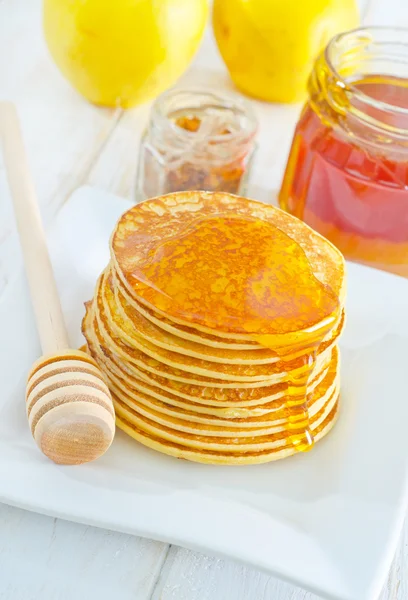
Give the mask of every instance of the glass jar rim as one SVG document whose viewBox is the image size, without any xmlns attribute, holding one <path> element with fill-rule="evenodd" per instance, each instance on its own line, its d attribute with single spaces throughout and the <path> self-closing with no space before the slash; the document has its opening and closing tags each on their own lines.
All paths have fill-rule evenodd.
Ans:
<svg viewBox="0 0 408 600">
<path fill-rule="evenodd" d="M 150 124 L 160 128 L 170 128 L 177 138 L 187 142 L 194 139 L 196 132 L 190 131 L 179 126 L 169 118 L 169 111 L 166 105 L 173 99 L 181 98 L 189 96 L 197 100 L 206 98 L 210 99 L 214 102 L 214 106 L 223 106 L 241 114 L 243 118 L 241 123 L 242 127 L 238 130 L 209 136 L 210 142 L 225 143 L 231 143 L 231 141 L 239 141 L 253 137 L 256 133 L 258 128 L 258 122 L 251 104 L 245 99 L 235 94 L 228 92 L 220 92 L 197 87 L 187 88 L 176 87 L 169 90 L 160 95 L 154 102 L 151 109 Z M 194 110 L 195 106 L 189 106 L 188 103 L 184 106 L 179 106 L 178 109 Z"/>
<path fill-rule="evenodd" d="M 347 98 L 358 102 L 361 108 L 357 110 L 353 104 L 348 106 L 348 110 L 361 120 L 381 129 L 406 137 L 408 133 L 408 108 L 375 98 L 368 94 L 355 84 L 355 80 L 349 79 L 341 74 L 341 68 L 337 64 L 342 57 L 342 49 L 349 59 L 353 56 L 353 48 L 357 51 L 362 49 L 364 45 L 378 45 L 384 50 L 383 59 L 394 59 L 394 64 L 405 64 L 407 71 L 407 88 L 408 86 L 408 28 L 381 26 L 367 26 L 346 31 L 338 34 L 331 39 L 324 51 L 324 59 L 337 88 L 338 92 Z M 407 118 L 407 127 L 388 126 L 380 120 L 366 114 L 370 108 L 381 112 L 401 116 Z M 376 74 L 393 77 L 392 73 L 379 72 Z M 387 54 L 393 46 L 396 53 Z M 377 57 L 382 55 L 378 52 Z"/>
</svg>

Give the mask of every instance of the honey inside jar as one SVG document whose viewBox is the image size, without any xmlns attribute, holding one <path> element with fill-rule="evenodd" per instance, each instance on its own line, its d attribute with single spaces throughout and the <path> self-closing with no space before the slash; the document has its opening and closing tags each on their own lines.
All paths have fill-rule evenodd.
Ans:
<svg viewBox="0 0 408 600">
<path fill-rule="evenodd" d="M 203 119 L 195 115 L 188 115 L 182 114 L 181 116 L 171 115 L 173 119 L 175 124 L 180 128 L 190 132 L 195 133 L 199 131 L 203 123 Z M 214 136 L 221 136 L 231 134 L 231 130 L 228 128 L 217 123 L 216 124 L 216 128 L 214 132 Z M 216 139 L 211 142 L 216 144 Z"/>
<path fill-rule="evenodd" d="M 361 33 L 354 44 L 355 32 L 344 34 L 319 59 L 310 80 L 310 98 L 302 113 L 296 129 L 279 197 L 281 207 L 303 220 L 333 242 L 347 258 L 408 277 L 408 35 L 404 34 L 405 45 L 395 43 L 395 54 L 383 55 L 379 40 L 377 49 L 375 34 L 369 31 L 365 34 Z M 388 68 L 393 72 L 397 72 L 396 65 L 406 76 L 375 72 L 376 68 Z M 403 53 L 400 64 L 396 63 L 397 52 Z M 393 36 L 385 28 L 382 36 Z M 393 40 L 386 38 L 391 49 Z M 364 67 L 371 71 L 364 75 Z"/>
<path fill-rule="evenodd" d="M 201 125 L 201 119 L 196 116 L 187 116 L 181 115 L 183 116 L 173 117 L 174 121 L 177 126 L 187 131 L 193 132 L 197 132 Z"/>
</svg>

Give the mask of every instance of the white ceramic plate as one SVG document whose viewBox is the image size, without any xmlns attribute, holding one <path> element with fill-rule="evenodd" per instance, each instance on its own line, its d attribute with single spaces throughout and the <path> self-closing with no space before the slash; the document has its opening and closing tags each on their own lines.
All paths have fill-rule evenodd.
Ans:
<svg viewBox="0 0 408 600">
<path fill-rule="evenodd" d="M 407 498 L 408 426 L 408 281 L 373 270 L 349 264 L 348 322 L 341 344 L 343 354 L 341 415 L 335 429 L 310 453 L 267 465 L 239 467 L 208 466 L 177 460 L 145 448 L 119 432 L 109 452 L 95 463 L 78 467 L 59 467 L 48 461 L 34 446 L 26 421 L 23 393 L 27 369 L 40 352 L 24 276 L 17 277 L 0 302 L 0 375 L 3 389 L 0 398 L 0 501 L 46 514 L 170 542 L 208 553 L 228 556 L 269 572 L 334 600 L 372 600 L 378 596 L 392 558 L 404 517 Z M 79 331 L 84 301 L 91 297 L 96 278 L 108 260 L 108 239 L 118 215 L 129 206 L 128 202 L 92 188 L 80 188 L 61 210 L 49 236 L 50 248 L 73 346 L 82 343 Z"/>
</svg>

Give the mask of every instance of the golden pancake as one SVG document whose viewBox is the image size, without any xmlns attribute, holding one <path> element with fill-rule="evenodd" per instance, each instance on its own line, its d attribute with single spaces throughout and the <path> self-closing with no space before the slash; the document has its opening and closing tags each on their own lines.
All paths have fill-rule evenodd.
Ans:
<svg viewBox="0 0 408 600">
<path fill-rule="evenodd" d="M 143 350 L 143 342 L 140 336 L 152 344 L 173 352 L 177 352 L 187 356 L 213 362 L 217 362 L 225 364 L 249 364 L 254 365 L 275 363 L 279 361 L 279 356 L 275 351 L 258 345 L 249 350 L 235 350 L 219 348 L 211 348 L 198 343 L 183 339 L 169 333 L 155 325 L 143 316 L 140 311 L 127 304 L 123 295 L 117 288 L 113 289 L 113 277 L 108 273 L 103 276 L 96 294 L 101 293 L 103 306 L 113 332 L 124 340 L 129 345 Z M 305 352 L 304 348 L 294 351 L 285 356 L 285 361 L 303 356 Z M 338 322 L 332 326 L 337 335 L 337 329 L 343 321 L 343 314 L 340 314 Z M 334 338 L 331 330 L 322 341 L 322 343 Z"/>
<path fill-rule="evenodd" d="M 341 304 L 344 299 L 344 261 L 339 251 L 326 240 L 296 219 L 274 207 L 231 195 L 192 192 L 180 194 L 172 194 L 145 202 L 133 208 L 121 217 L 111 238 L 111 256 L 115 271 L 130 295 L 158 313 L 177 322 L 217 336 L 241 336 L 245 340 L 261 335 L 277 335 L 302 331 L 323 322 L 336 311 L 336 297 Z M 291 286 L 290 302 L 279 302 L 279 293 L 272 297 L 272 290 L 280 290 L 279 270 L 285 269 L 286 293 Z M 305 319 L 304 298 L 314 295 L 314 286 L 317 294 L 327 294 L 327 303 L 309 306 L 308 320 Z M 302 262 L 310 266 L 312 277 L 307 277 L 295 265 Z M 251 258 L 243 265 L 244 256 Z M 302 283 L 308 285 L 303 293 Z"/>
<path fill-rule="evenodd" d="M 180 431 L 207 435 L 224 436 L 228 434 L 239 437 L 250 435 L 265 435 L 277 432 L 283 431 L 287 428 L 291 414 L 285 403 L 279 402 L 270 403 L 270 410 L 261 416 L 249 413 L 244 417 L 223 418 L 204 413 L 197 413 L 191 405 L 188 410 L 160 401 L 149 395 L 140 393 L 130 395 L 123 383 L 114 376 L 108 378 L 109 385 L 116 397 L 139 414 L 146 416 L 158 423 L 169 426 Z M 339 384 L 339 378 L 335 362 L 322 381 L 308 397 L 309 413 L 310 417 L 314 416 L 338 390 Z"/>
<path fill-rule="evenodd" d="M 162 315 L 160 315 L 150 308 L 138 302 L 128 294 L 125 287 L 121 284 L 120 280 L 116 275 L 112 265 L 109 265 L 114 287 L 125 301 L 128 306 L 136 310 L 155 325 L 165 331 L 177 337 L 214 348 L 220 348 L 230 350 L 261 350 L 265 348 L 253 340 L 241 341 L 238 339 L 230 339 L 226 336 L 222 337 L 201 331 L 199 331 L 191 327 L 177 323 Z"/>
<path fill-rule="evenodd" d="M 114 405 L 119 407 L 118 413 L 125 416 L 131 422 L 150 434 L 158 436 L 165 440 L 202 450 L 220 451 L 225 454 L 236 452 L 249 452 L 274 449 L 286 444 L 288 436 L 287 428 L 283 428 L 280 432 L 257 436 L 252 436 L 239 437 L 234 434 L 230 437 L 215 436 L 202 433 L 181 431 L 162 424 L 152 418 L 143 415 L 138 411 L 133 410 L 113 394 Z M 323 421 L 337 403 L 338 391 L 336 390 L 319 412 L 309 419 L 310 424 Z M 297 431 L 293 429 L 290 434 L 295 435 Z"/>
<path fill-rule="evenodd" d="M 135 337 L 132 346 L 122 342 L 120 338 L 113 333 L 110 327 L 109 319 L 106 313 L 102 298 L 97 291 L 97 301 L 95 305 L 97 307 L 96 318 L 103 337 L 109 337 L 109 344 L 115 349 L 117 353 L 131 361 L 140 359 L 140 351 L 157 361 L 165 365 L 188 372 L 218 379 L 224 379 L 230 381 L 256 381 L 270 379 L 277 374 L 294 370 L 299 371 L 305 368 L 303 355 L 293 360 L 281 360 L 277 356 L 273 363 L 267 364 L 240 364 L 210 363 L 205 360 L 173 352 L 149 343 L 146 339 L 139 337 L 137 342 Z M 327 343 L 321 343 L 320 348 L 323 352 L 333 341 L 331 337 Z M 105 281 L 103 276 L 101 282 Z M 118 323 L 122 322 L 118 318 Z"/>
<path fill-rule="evenodd" d="M 132 369 L 133 365 L 150 373 L 178 381 L 212 386 L 222 380 L 224 385 L 239 386 L 242 382 L 251 385 L 260 381 L 263 385 L 276 383 L 284 380 L 287 376 L 289 371 L 295 376 L 299 376 L 308 369 L 302 357 L 288 362 L 282 361 L 269 365 L 224 365 L 212 362 L 208 370 L 203 360 L 197 366 L 198 359 L 185 357 L 146 345 L 144 346 L 145 352 L 129 346 L 111 332 L 106 317 L 100 297 L 96 296 L 94 305 L 97 309 L 93 327 L 102 346 L 112 349 L 114 354 L 127 364 L 128 368 Z M 327 359 L 335 342 L 331 340 L 321 345 L 316 363 L 320 364 Z M 167 358 L 164 363 L 163 354 Z M 190 366 L 193 360 L 195 366 Z"/>
<path fill-rule="evenodd" d="M 172 406 L 178 407 L 200 413 L 208 414 L 230 419 L 241 417 L 248 418 L 255 415 L 263 415 L 275 409 L 276 405 L 281 405 L 287 389 L 287 384 L 283 383 L 263 389 L 268 390 L 269 395 L 259 398 L 252 398 L 246 401 L 241 399 L 237 400 L 238 396 L 234 396 L 226 402 L 224 394 L 221 401 L 217 399 L 218 388 L 207 388 L 208 395 L 204 398 L 171 393 L 171 388 L 159 387 L 150 384 L 141 379 L 129 376 L 120 365 L 114 362 L 107 352 L 100 349 L 90 342 L 88 346 L 90 353 L 99 364 L 106 377 L 128 393 L 132 397 L 138 398 L 140 394 L 151 396 Z M 338 368 L 338 350 L 334 348 L 330 364 L 325 366 L 310 384 L 309 389 L 310 393 L 314 391 L 315 387 L 320 384 L 326 375 L 329 368 Z M 199 390 L 203 388 L 195 388 Z"/>
<path fill-rule="evenodd" d="M 141 314 L 159 328 L 183 340 L 192 341 L 201 345 L 206 345 L 212 348 L 218 348 L 230 350 L 260 350 L 271 349 L 269 344 L 263 345 L 263 340 L 262 336 L 256 336 L 248 337 L 244 340 L 238 333 L 234 338 L 229 338 L 220 332 L 212 334 L 176 322 L 155 311 L 131 297 L 115 271 L 112 262 L 108 267 L 109 273 L 112 279 L 116 295 L 120 296 L 118 303 L 123 304 Z M 295 353 L 299 356 L 305 349 L 305 341 L 304 332 L 296 333 L 290 335 L 275 337 L 279 341 L 285 346 L 290 346 L 291 352 Z M 331 328 L 337 327 L 340 321 L 344 322 L 344 309 L 336 320 L 331 322 Z M 266 342 L 270 341 L 271 336 L 266 336 Z M 312 333 L 316 328 L 311 328 Z M 276 347 L 281 349 L 277 343 Z"/>
<path fill-rule="evenodd" d="M 241 465 L 260 464 L 286 458 L 298 452 L 290 441 L 276 449 L 263 451 L 242 453 L 234 452 L 223 454 L 219 452 L 209 451 L 201 451 L 168 441 L 150 434 L 137 426 L 126 419 L 125 413 L 119 414 L 120 408 L 117 403 L 117 426 L 134 439 L 146 446 L 150 448 L 168 455 L 183 459 L 206 464 L 233 465 Z M 336 421 L 338 414 L 338 407 L 337 403 L 331 413 L 321 422 L 319 426 L 312 428 L 313 435 L 315 442 L 320 441 L 332 428 Z"/>
<path fill-rule="evenodd" d="M 131 345 L 140 346 L 140 336 L 150 343 L 173 352 L 177 352 L 186 356 L 224 364 L 267 364 L 276 362 L 280 359 L 274 351 L 257 345 L 245 350 L 228 349 L 211 347 L 195 342 L 180 338 L 165 331 L 144 317 L 142 313 L 127 303 L 121 291 L 116 287 L 113 293 L 112 278 L 108 275 L 102 279 L 100 288 L 103 304 L 113 330 L 118 335 L 123 337 Z"/>
</svg>

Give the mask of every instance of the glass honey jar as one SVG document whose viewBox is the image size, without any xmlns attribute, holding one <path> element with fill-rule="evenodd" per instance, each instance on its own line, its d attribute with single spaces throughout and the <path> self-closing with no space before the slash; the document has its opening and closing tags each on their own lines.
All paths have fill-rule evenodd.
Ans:
<svg viewBox="0 0 408 600">
<path fill-rule="evenodd" d="M 136 187 L 136 200 L 140 201 L 150 197 L 178 191 L 194 190 L 221 191 L 241 195 L 245 193 L 255 150 L 255 139 L 257 128 L 257 122 L 251 107 L 245 100 L 235 95 L 201 90 L 184 90 L 174 89 L 160 96 L 153 105 L 148 125 L 141 142 Z"/>
<path fill-rule="evenodd" d="M 335 36 L 316 61 L 308 86 L 309 96 L 296 128 L 279 198 L 281 207 L 303 220 L 334 243 L 347 258 L 408 277 L 408 30 L 375 27 L 358 29 Z"/>
</svg>

